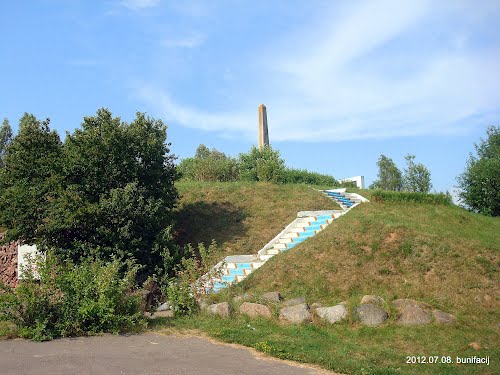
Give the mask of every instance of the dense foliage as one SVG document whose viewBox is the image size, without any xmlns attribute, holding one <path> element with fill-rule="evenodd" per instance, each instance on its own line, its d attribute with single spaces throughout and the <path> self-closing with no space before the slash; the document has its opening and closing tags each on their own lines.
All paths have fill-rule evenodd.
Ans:
<svg viewBox="0 0 500 375">
<path fill-rule="evenodd" d="M 417 192 L 408 192 L 406 191 L 400 192 L 377 190 L 372 193 L 372 200 L 379 202 L 411 202 L 420 203 L 441 204 L 448 205 L 452 204 L 452 198 L 450 194 L 446 193 L 442 193 L 432 194 Z"/>
<path fill-rule="evenodd" d="M 372 189 L 380 189 L 390 191 L 403 191 L 424 193 L 428 193 L 432 187 L 430 175 L 430 171 L 421 163 L 415 163 L 415 156 L 408 153 L 405 157 L 407 164 L 403 175 L 392 159 L 382 155 L 379 158 L 377 162 L 378 170 L 378 179 L 369 187 Z"/>
<path fill-rule="evenodd" d="M 333 187 L 341 185 L 335 178 L 331 176 L 305 170 L 286 168 L 283 173 L 283 182 L 286 183 L 302 184 L 315 185 L 324 185 Z"/>
<path fill-rule="evenodd" d="M 284 160 L 281 158 L 278 150 L 274 150 L 269 146 L 264 146 L 260 148 L 253 146 L 248 153 L 243 153 L 239 155 L 239 163 L 240 179 L 243 181 L 260 181 L 277 183 L 281 183 L 284 177 L 285 165 Z"/>
<path fill-rule="evenodd" d="M 215 149 L 210 150 L 203 144 L 197 148 L 195 157 L 183 159 L 178 166 L 179 171 L 183 178 L 196 181 L 216 181 L 220 182 L 235 181 L 239 179 L 239 174 L 237 160 Z"/>
<path fill-rule="evenodd" d="M 415 155 L 409 154 L 405 156 L 406 163 L 407 161 L 407 166 L 404 171 L 403 182 L 403 190 L 411 192 L 424 193 L 428 193 L 432 187 L 430 175 L 430 171 L 421 163 L 414 163 Z"/>
<path fill-rule="evenodd" d="M 401 172 L 397 167 L 393 160 L 389 158 L 382 154 L 377 161 L 378 171 L 378 178 L 369 188 L 376 189 L 399 191 L 402 190 L 402 176 Z"/>
<path fill-rule="evenodd" d="M 0 295 L 0 318 L 15 323 L 19 336 L 39 341 L 49 340 L 58 337 L 88 335 L 104 332 L 116 333 L 144 328 L 144 320 L 141 309 L 141 297 L 133 289 L 138 266 L 129 262 L 123 271 L 124 264 L 117 260 L 106 262 L 85 259 L 77 265 L 69 261 L 62 263 L 56 260 L 49 252 L 46 259 L 40 258 L 36 261 L 37 278 L 29 267 L 24 271 L 24 279 L 15 290 L 3 286 Z"/>
<path fill-rule="evenodd" d="M 139 113 L 130 125 L 113 116 L 107 109 L 100 109 L 95 116 L 85 117 L 81 127 L 68 135 L 62 144 L 56 131 L 50 131 L 48 120 L 42 122 L 27 114 L 21 119 L 19 131 L 8 147 L 3 171 L 0 175 L 0 223 L 9 228 L 8 235 L 11 239 L 18 239 L 52 248 L 64 259 L 76 260 L 89 255 L 107 259 L 114 257 L 123 260 L 133 258 L 142 266 L 141 275 L 169 272 L 179 258 L 178 249 L 171 240 L 172 212 L 178 195 L 174 185 L 177 175 L 166 139 L 166 125 Z"/>
<path fill-rule="evenodd" d="M 500 216 L 500 126 L 492 126 L 487 129 L 487 139 L 482 139 L 480 143 L 475 145 L 477 156 L 470 154 L 465 171 L 458 178 L 458 186 L 460 190 L 459 194 L 462 204 L 466 207 L 483 214 L 493 216 Z"/>
<path fill-rule="evenodd" d="M 0 168 L 4 167 L 3 166 L 3 160 L 5 156 L 7 147 L 8 147 L 12 140 L 13 133 L 9 123 L 8 119 L 5 119 L 0 127 Z"/>
</svg>

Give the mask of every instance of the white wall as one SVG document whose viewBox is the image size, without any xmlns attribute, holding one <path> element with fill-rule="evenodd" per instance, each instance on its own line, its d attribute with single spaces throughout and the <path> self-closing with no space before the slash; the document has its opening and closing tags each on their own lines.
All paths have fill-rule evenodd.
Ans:
<svg viewBox="0 0 500 375">
<path fill-rule="evenodd" d="M 355 182 L 358 188 L 363 189 L 365 188 L 364 176 L 356 176 L 348 178 L 342 179 L 341 178 L 340 182 Z"/>
</svg>

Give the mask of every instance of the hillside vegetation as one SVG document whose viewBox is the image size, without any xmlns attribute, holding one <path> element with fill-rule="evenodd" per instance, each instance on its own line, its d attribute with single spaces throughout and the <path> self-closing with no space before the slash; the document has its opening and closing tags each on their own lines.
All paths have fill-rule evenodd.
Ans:
<svg viewBox="0 0 500 375">
<path fill-rule="evenodd" d="M 275 236 L 289 223 L 296 218 L 297 212 L 302 210 L 341 209 L 337 204 L 312 188 L 304 185 L 277 185 L 269 183 L 241 182 L 195 182 L 181 181 L 176 184 L 181 196 L 179 205 L 176 211 L 176 237 L 181 244 L 193 244 L 204 243 L 208 245 L 214 238 L 227 255 L 238 254 L 255 254 L 269 241 Z"/>
</svg>

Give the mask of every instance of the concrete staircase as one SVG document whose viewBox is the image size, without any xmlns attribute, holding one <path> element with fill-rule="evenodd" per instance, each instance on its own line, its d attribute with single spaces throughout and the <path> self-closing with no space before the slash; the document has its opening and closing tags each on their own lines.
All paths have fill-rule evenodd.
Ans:
<svg viewBox="0 0 500 375">
<path fill-rule="evenodd" d="M 345 214 L 351 209 L 363 202 L 369 202 L 366 198 L 354 193 L 346 193 L 345 189 L 334 189 L 321 191 L 340 205 L 343 210 L 302 211 L 297 214 L 297 218 L 289 224 L 276 236 L 270 241 L 255 255 L 235 255 L 226 257 L 223 261 L 218 264 L 208 273 L 198 280 L 198 289 L 206 293 L 217 292 L 231 284 L 236 283 L 241 281 L 254 271 L 259 268 L 268 260 L 273 257 L 291 249 L 323 230 L 336 219 Z"/>
</svg>

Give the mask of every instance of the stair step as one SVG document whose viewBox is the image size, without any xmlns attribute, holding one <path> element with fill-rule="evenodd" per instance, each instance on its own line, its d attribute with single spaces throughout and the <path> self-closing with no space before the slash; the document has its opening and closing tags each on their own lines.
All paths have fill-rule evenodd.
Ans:
<svg viewBox="0 0 500 375">
<path fill-rule="evenodd" d="M 279 254 L 281 249 L 275 249 L 271 248 L 266 250 L 266 254 L 276 255 Z"/>
<path fill-rule="evenodd" d="M 293 238 L 298 236 L 298 233 L 296 232 L 289 232 L 284 234 L 279 238 Z"/>
<path fill-rule="evenodd" d="M 292 238 L 279 238 L 279 243 L 288 243 L 292 242 Z"/>
<path fill-rule="evenodd" d="M 286 248 L 286 244 L 280 243 L 275 243 L 272 248 L 277 249 L 282 249 Z"/>
<path fill-rule="evenodd" d="M 274 256 L 275 255 L 269 254 L 262 254 L 264 255 L 260 255 L 260 259 L 263 259 L 261 260 L 266 261 Z"/>
</svg>

